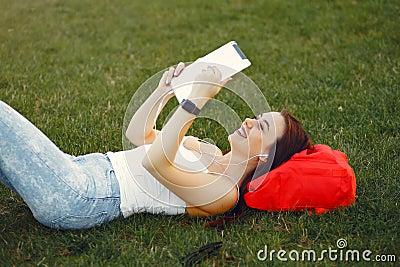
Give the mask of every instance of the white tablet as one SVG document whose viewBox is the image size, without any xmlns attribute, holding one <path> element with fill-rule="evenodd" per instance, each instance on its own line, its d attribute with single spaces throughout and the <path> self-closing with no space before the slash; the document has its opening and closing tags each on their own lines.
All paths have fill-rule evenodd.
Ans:
<svg viewBox="0 0 400 267">
<path fill-rule="evenodd" d="M 174 77 L 171 81 L 171 86 L 179 102 L 188 97 L 195 77 L 200 73 L 202 69 L 206 69 L 209 65 L 216 66 L 220 70 L 222 79 L 221 81 L 237 73 L 250 66 L 251 63 L 240 49 L 235 41 L 231 41 L 203 57 L 199 58 L 184 69 L 178 77 Z"/>
</svg>

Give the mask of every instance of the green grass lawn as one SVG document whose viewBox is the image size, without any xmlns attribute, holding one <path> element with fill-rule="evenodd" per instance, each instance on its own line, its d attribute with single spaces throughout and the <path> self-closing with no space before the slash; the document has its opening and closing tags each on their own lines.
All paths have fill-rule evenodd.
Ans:
<svg viewBox="0 0 400 267">
<path fill-rule="evenodd" d="M 179 265 L 180 258 L 210 242 L 223 241 L 222 249 L 204 261 L 203 265 L 229 266 L 234 265 L 265 266 L 271 262 L 257 260 L 257 252 L 267 245 L 269 250 L 322 250 L 336 247 L 336 241 L 341 238 L 347 239 L 347 249 L 372 251 L 372 259 L 377 255 L 396 255 L 396 263 L 368 262 L 377 265 L 398 265 L 400 261 L 400 174 L 399 167 L 400 139 L 399 77 L 400 69 L 400 1 L 367 0 L 363 1 L 146 1 L 121 0 L 113 1 L 0 0 L 0 99 L 14 107 L 41 129 L 65 152 L 76 155 L 93 152 L 116 151 L 122 149 L 121 133 L 125 111 L 136 89 L 153 74 L 180 61 L 191 61 L 230 40 L 236 40 L 254 64 L 244 72 L 257 84 L 266 97 L 272 110 L 288 109 L 300 118 L 315 143 L 327 144 L 346 153 L 357 177 L 357 202 L 355 206 L 318 216 L 305 213 L 271 213 L 252 211 L 222 231 L 202 228 L 207 219 L 182 216 L 172 217 L 141 214 L 106 224 L 98 228 L 81 231 L 59 231 L 46 228 L 36 221 L 23 201 L 4 186 L 0 184 L 0 266 L 88 266 Z M 356 264 L 356 262 L 332 261 L 326 256 L 324 261 L 315 262 L 320 265 Z M 203 134 L 211 138 L 217 138 L 209 126 Z M 203 129 L 201 121 L 193 126 L 192 134 Z M 274 265 L 286 264 L 275 257 Z M 221 141 L 222 148 L 227 148 L 227 141 Z M 298 263 L 313 265 L 309 260 Z"/>
</svg>

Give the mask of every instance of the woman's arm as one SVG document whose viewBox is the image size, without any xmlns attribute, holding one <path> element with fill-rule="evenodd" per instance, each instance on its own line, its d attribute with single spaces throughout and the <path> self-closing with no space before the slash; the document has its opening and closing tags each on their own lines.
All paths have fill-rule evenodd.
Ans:
<svg viewBox="0 0 400 267">
<path fill-rule="evenodd" d="M 161 104 L 161 110 L 173 95 L 174 94 L 168 94 L 171 89 L 170 85 L 172 78 L 178 76 L 184 68 L 184 63 L 180 62 L 177 66 L 176 69 L 172 67 L 167 71 L 163 75 L 156 89 L 135 113 L 130 122 L 126 132 L 126 136 L 130 142 L 137 146 L 145 144 L 149 144 L 153 142 L 157 136 L 159 132 L 158 130 L 154 129 L 155 122 L 158 116 L 157 112 L 159 111 Z"/>
<path fill-rule="evenodd" d="M 182 199 L 188 204 L 188 209 L 189 214 L 197 216 L 204 216 L 222 213 L 230 209 L 237 202 L 237 194 L 236 185 L 229 179 L 223 176 L 219 176 L 201 172 L 196 173 L 176 167 L 173 163 L 176 154 L 183 137 L 194 120 L 196 116 L 179 107 L 162 130 L 148 151 L 146 156 L 143 160 L 143 166 L 165 186 Z M 189 98 L 197 107 L 201 109 L 211 97 L 218 93 L 221 87 L 220 82 L 220 74 L 218 70 L 214 68 L 209 68 L 198 77 L 198 80 L 207 82 L 194 84 L 192 92 Z"/>
</svg>

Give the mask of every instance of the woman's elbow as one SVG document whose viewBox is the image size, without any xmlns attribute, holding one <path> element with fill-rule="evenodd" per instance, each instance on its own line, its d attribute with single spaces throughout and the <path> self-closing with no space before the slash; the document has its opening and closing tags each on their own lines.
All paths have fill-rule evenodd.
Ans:
<svg viewBox="0 0 400 267">
<path fill-rule="evenodd" d="M 128 129 L 125 134 L 126 138 L 133 144 L 136 146 L 140 146 L 142 145 L 149 144 L 153 143 L 153 142 L 157 136 L 156 132 L 154 131 L 152 131 L 146 135 L 144 135 L 138 134 L 138 131 L 133 129 Z"/>
</svg>

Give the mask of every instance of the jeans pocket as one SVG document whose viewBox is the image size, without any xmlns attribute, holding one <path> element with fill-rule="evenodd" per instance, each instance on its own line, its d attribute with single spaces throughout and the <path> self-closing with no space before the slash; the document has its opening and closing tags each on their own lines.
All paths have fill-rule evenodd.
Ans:
<svg viewBox="0 0 400 267">
<path fill-rule="evenodd" d="M 60 217 L 56 219 L 52 220 L 52 228 L 60 229 L 65 230 L 70 229 L 74 230 L 90 228 L 92 227 L 99 226 L 104 222 L 107 215 L 107 211 L 103 211 L 98 213 L 90 215 L 75 215 L 67 214 Z"/>
</svg>

